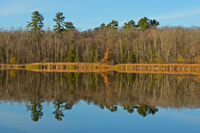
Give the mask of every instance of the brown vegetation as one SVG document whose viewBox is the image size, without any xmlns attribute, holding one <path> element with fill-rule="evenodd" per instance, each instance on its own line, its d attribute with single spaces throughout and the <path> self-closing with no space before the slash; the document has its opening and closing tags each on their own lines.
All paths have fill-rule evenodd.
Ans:
<svg viewBox="0 0 200 133">
<path fill-rule="evenodd" d="M 18 29 L 16 30 L 12 29 L 10 30 L 0 31 L 0 63 L 9 64 L 11 59 L 15 58 L 14 63 L 20 64 L 40 62 L 56 62 L 58 59 L 63 62 L 69 61 L 68 57 L 70 53 L 70 59 L 74 59 L 76 55 L 80 62 L 100 62 L 104 59 L 104 54 L 109 47 L 110 52 L 110 64 L 132 63 L 130 59 L 130 53 L 133 52 L 134 56 L 134 63 L 184 63 L 188 64 L 193 63 L 199 63 L 200 61 L 199 55 L 200 49 L 199 45 L 200 43 L 200 28 L 194 27 L 189 28 L 179 27 L 165 27 L 156 29 L 154 28 L 146 30 L 139 30 L 133 27 L 132 28 L 120 29 L 106 28 L 102 28 L 93 30 L 89 30 L 83 33 L 76 30 L 68 31 L 62 33 L 62 37 L 58 38 L 55 37 L 53 31 L 49 30 L 44 31 L 38 39 L 38 43 L 35 43 L 34 35 L 30 34 L 28 30 Z M 71 44 L 70 46 L 70 40 L 73 40 Z M 55 43 L 59 41 L 59 45 Z M 95 50 L 94 48 L 95 42 L 96 43 Z"/>
<path fill-rule="evenodd" d="M 31 99 L 35 99 L 35 96 L 44 101 L 50 102 L 54 99 L 62 100 L 63 102 L 68 101 L 75 103 L 82 99 L 92 103 L 96 104 L 101 107 L 116 105 L 120 105 L 124 107 L 132 107 L 139 104 L 145 104 L 151 106 L 151 107 L 158 106 L 174 108 L 199 108 L 200 104 L 200 91 L 199 89 L 200 81 L 198 76 L 173 75 L 151 74 L 135 74 L 119 73 L 111 72 L 110 75 L 106 75 L 107 79 L 109 78 L 106 82 L 105 76 L 101 76 L 101 73 L 42 73 L 22 71 L 6 71 L 0 71 L 0 100 L 8 101 L 23 102 L 27 102 Z M 109 82 L 109 85 L 107 86 L 107 81 Z"/>
</svg>

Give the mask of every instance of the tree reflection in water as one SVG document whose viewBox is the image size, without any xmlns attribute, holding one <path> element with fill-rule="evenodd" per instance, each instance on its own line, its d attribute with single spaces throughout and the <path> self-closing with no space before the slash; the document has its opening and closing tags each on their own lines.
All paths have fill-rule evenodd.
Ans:
<svg viewBox="0 0 200 133">
<path fill-rule="evenodd" d="M 29 99 L 29 103 L 30 104 L 26 105 L 27 111 L 31 111 L 31 119 L 35 122 L 36 122 L 40 119 L 41 119 L 43 115 L 42 108 L 43 110 L 43 105 L 42 107 L 41 103 L 43 100 L 37 97 L 33 98 L 35 99 Z"/>
<path fill-rule="evenodd" d="M 52 114 L 54 114 L 55 119 L 58 121 L 62 121 L 62 118 L 65 116 L 63 112 L 66 110 L 71 110 L 73 106 L 73 102 L 64 102 L 61 100 L 55 99 L 57 100 L 53 100 L 55 101 L 53 102 L 55 110 Z"/>
<path fill-rule="evenodd" d="M 148 116 L 146 115 L 152 115 L 150 114 L 154 115 L 157 111 L 158 113 L 158 109 L 154 107 L 151 107 L 145 104 L 139 104 L 139 105 L 131 107 L 130 106 L 124 107 L 124 110 L 127 110 L 128 113 L 133 113 L 134 111 L 134 109 L 136 109 L 138 113 L 139 114 L 144 117 Z"/>
<path fill-rule="evenodd" d="M 93 103 L 102 109 L 106 108 L 112 113 L 117 112 L 120 105 L 123 109 L 129 113 L 137 112 L 136 113 L 143 117 L 156 114 L 158 110 L 156 106 L 167 108 L 174 108 L 178 109 L 185 108 L 199 108 L 200 104 L 200 77 L 192 75 L 175 75 L 153 74 L 144 74 L 122 73 L 110 72 L 106 76 L 101 73 L 73 73 L 69 72 L 63 73 L 38 73 L 26 71 L 17 71 L 14 77 L 8 70 L 4 71 L 0 71 L 0 101 L 13 101 L 19 102 L 24 101 L 28 103 L 26 106 L 27 110 L 31 112 L 31 119 L 36 122 L 43 117 L 43 109 L 42 102 L 45 101 L 49 103 L 53 100 L 54 111 L 52 113 L 58 122 L 64 118 L 66 110 L 71 110 L 74 104 L 78 103 L 81 99 L 89 103 Z M 30 98 L 27 100 L 27 95 Z"/>
</svg>

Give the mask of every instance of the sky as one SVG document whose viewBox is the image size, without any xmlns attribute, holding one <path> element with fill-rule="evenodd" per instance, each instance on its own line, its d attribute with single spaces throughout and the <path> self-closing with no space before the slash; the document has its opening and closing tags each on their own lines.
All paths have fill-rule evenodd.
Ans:
<svg viewBox="0 0 200 133">
<path fill-rule="evenodd" d="M 119 22 L 119 26 L 123 26 L 124 23 L 130 20 L 135 20 L 133 21 L 138 22 L 140 18 L 146 17 L 150 19 L 155 19 L 161 23 L 159 27 L 170 26 L 180 26 L 187 27 L 196 26 L 200 26 L 200 0 L 163 0 L 136 0 L 75 0 L 0 0 L 0 28 L 9 29 L 13 27 L 16 29 L 21 27 L 26 29 L 27 21 L 31 22 L 31 12 L 37 11 L 44 16 L 44 29 L 51 28 L 52 30 L 55 23 L 53 20 L 57 12 L 63 12 L 65 17 L 65 22 L 72 22 L 76 28 L 80 31 L 86 30 L 90 28 L 92 29 L 99 26 L 103 23 L 108 24 L 112 20 L 116 20 Z"/>
</svg>

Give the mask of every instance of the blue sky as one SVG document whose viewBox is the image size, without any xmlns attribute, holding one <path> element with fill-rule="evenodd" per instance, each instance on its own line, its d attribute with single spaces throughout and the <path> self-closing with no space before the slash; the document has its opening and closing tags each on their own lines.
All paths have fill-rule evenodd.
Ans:
<svg viewBox="0 0 200 133">
<path fill-rule="evenodd" d="M 48 27 L 52 28 L 55 23 L 53 20 L 57 12 L 63 12 L 65 17 L 66 17 L 65 21 L 73 22 L 74 26 L 81 31 L 97 27 L 102 23 L 108 24 L 112 20 L 117 20 L 121 27 L 126 21 L 133 20 L 137 22 L 141 18 L 145 16 L 151 19 L 155 19 L 159 21 L 161 26 L 182 26 L 186 27 L 195 26 L 200 26 L 200 0 L 169 0 L 165 1 L 157 0 L 136 0 L 87 0 L 0 0 L 0 27 L 3 27 L 5 29 L 9 29 L 13 26 L 15 28 L 21 27 L 26 28 L 27 22 L 31 20 L 31 13 L 34 11 L 39 11 L 44 17 L 44 22 L 45 26 L 44 29 L 48 28 Z"/>
</svg>

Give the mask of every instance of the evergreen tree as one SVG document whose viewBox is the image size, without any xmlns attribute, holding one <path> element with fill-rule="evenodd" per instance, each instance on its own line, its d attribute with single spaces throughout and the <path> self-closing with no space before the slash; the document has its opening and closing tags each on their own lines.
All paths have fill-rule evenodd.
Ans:
<svg viewBox="0 0 200 133">
<path fill-rule="evenodd" d="M 106 28 L 112 28 L 117 29 L 118 27 L 118 21 L 113 20 L 108 24 L 107 23 Z"/>
<path fill-rule="evenodd" d="M 158 26 L 159 25 L 159 21 L 158 23 L 154 18 L 153 20 L 149 19 L 146 17 L 142 18 L 139 20 L 139 21 L 137 26 L 141 28 L 143 30 L 147 29 L 153 26 Z"/>
<path fill-rule="evenodd" d="M 123 24 L 125 25 L 121 28 L 125 28 L 123 29 L 127 28 L 136 27 L 135 22 L 132 20 L 131 20 L 128 22 Z"/>
<path fill-rule="evenodd" d="M 57 61 L 61 61 L 61 51 L 59 51 L 57 55 Z"/>
<path fill-rule="evenodd" d="M 55 17 L 54 19 L 53 17 L 53 21 L 57 22 L 56 23 L 56 25 L 54 25 L 54 29 L 53 29 L 55 34 L 61 34 L 64 30 L 65 32 L 64 23 L 65 25 L 64 21 L 65 17 L 64 17 L 62 12 L 58 12 Z"/>
<path fill-rule="evenodd" d="M 94 46 L 91 52 L 90 59 L 91 57 L 91 62 L 93 63 L 97 62 L 97 48 L 96 43 L 95 41 Z"/>
<path fill-rule="evenodd" d="M 41 35 L 42 30 L 41 30 L 44 25 L 45 24 L 41 21 L 44 21 L 44 19 L 43 15 L 38 12 L 39 11 L 35 11 L 33 12 L 31 18 L 32 16 L 31 22 L 28 22 L 27 27 L 31 27 L 31 33 L 35 34 L 35 36 L 39 37 L 40 33 Z"/>
<path fill-rule="evenodd" d="M 136 63 L 136 59 L 135 55 L 131 49 L 131 51 L 129 57 L 131 63 Z"/>
<path fill-rule="evenodd" d="M 100 26 L 100 28 L 105 28 L 106 27 L 105 23 L 102 23 Z"/>
<path fill-rule="evenodd" d="M 139 27 L 143 30 L 148 29 L 150 26 L 149 22 L 148 24 L 149 19 L 146 17 L 142 18 L 141 18 L 138 23 L 138 27 Z"/>
<path fill-rule="evenodd" d="M 72 62 L 74 62 L 75 57 L 74 59 L 75 56 L 74 54 L 73 45 L 74 41 L 72 40 L 70 40 L 70 44 L 69 47 L 70 47 L 68 52 L 67 61 Z"/>
<path fill-rule="evenodd" d="M 158 26 L 159 25 L 159 21 L 158 23 L 154 18 L 153 20 L 149 20 L 150 25 L 153 26 Z"/>
<path fill-rule="evenodd" d="M 75 58 L 75 62 L 78 62 L 76 63 L 80 62 L 80 60 L 78 52 L 76 52 Z"/>
<path fill-rule="evenodd" d="M 67 31 L 69 31 L 75 29 L 75 27 L 74 27 L 72 22 L 65 22 L 64 25 Z"/>
</svg>

